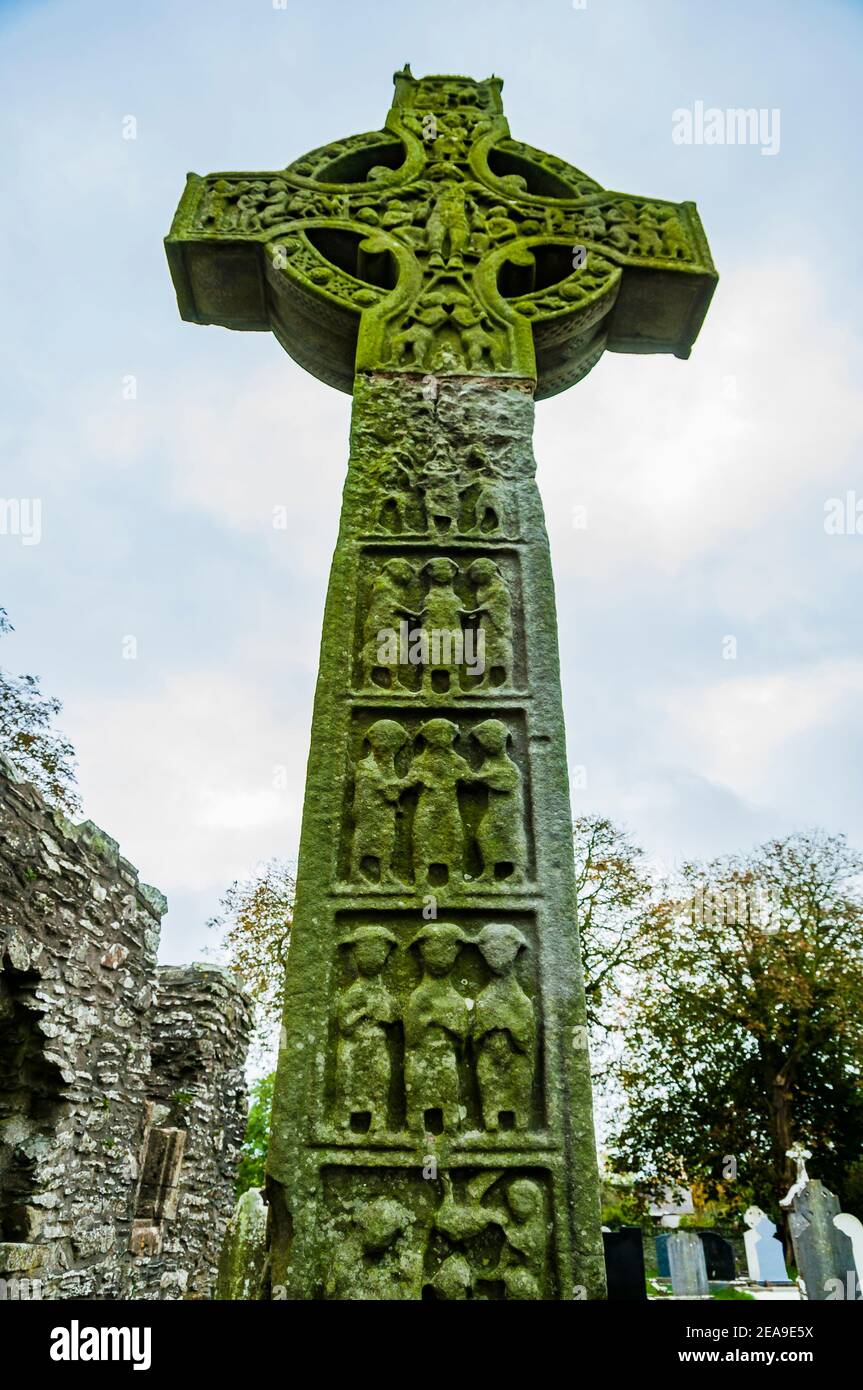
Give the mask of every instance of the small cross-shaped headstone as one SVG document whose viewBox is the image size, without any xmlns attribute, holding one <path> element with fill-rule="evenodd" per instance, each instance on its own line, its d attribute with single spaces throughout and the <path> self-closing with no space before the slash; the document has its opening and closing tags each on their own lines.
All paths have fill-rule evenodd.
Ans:
<svg viewBox="0 0 863 1390">
<path fill-rule="evenodd" d="M 790 1207 L 798 1195 L 803 1192 L 809 1180 L 805 1164 L 812 1156 L 811 1152 L 798 1141 L 793 1147 L 786 1151 L 786 1156 L 794 1161 L 796 1166 L 795 1180 L 785 1197 L 781 1199 L 780 1205 L 784 1207 Z"/>
</svg>

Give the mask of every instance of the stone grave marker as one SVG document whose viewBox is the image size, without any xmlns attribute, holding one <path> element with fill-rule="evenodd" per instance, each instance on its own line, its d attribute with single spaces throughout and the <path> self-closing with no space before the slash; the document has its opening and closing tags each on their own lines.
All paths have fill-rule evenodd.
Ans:
<svg viewBox="0 0 863 1390">
<path fill-rule="evenodd" d="M 777 1235 L 777 1226 L 758 1206 L 750 1206 L 744 1215 L 744 1221 L 747 1227 L 744 1238 L 748 1275 L 751 1282 L 784 1284 L 791 1283 L 786 1267 L 782 1242 Z"/>
<path fill-rule="evenodd" d="M 698 1234 L 703 1246 L 708 1280 L 733 1281 L 736 1276 L 736 1267 L 733 1247 L 729 1241 L 716 1232 L 710 1231 L 699 1231 Z"/>
<path fill-rule="evenodd" d="M 852 1253 L 856 1274 L 856 1279 L 852 1284 L 850 1280 L 846 1280 L 846 1296 L 853 1301 L 860 1301 L 863 1297 L 863 1223 L 856 1216 L 846 1213 L 840 1213 L 833 1217 L 833 1225 L 851 1241 Z"/>
<path fill-rule="evenodd" d="M 266 1256 L 266 1240 L 267 1212 L 260 1191 L 254 1188 L 246 1191 L 238 1200 L 228 1224 L 220 1255 L 216 1292 L 216 1300 L 246 1301 L 258 1298 Z"/>
<path fill-rule="evenodd" d="M 671 1275 L 668 1252 L 668 1241 L 670 1237 L 670 1232 L 664 1232 L 659 1234 L 655 1238 L 655 1245 L 658 1277 L 669 1279 Z"/>
<path fill-rule="evenodd" d="M 310 373 L 353 396 L 350 462 L 323 626 L 268 1167 L 271 1283 L 290 1299 L 560 1299 L 604 1297 L 605 1278 L 579 946 L 552 574 L 532 447 L 534 402 L 578 383 L 607 351 L 689 355 L 717 280 L 695 205 L 609 192 L 580 170 L 513 137 L 503 112 L 500 78 L 415 77 L 403 69 L 383 129 L 330 142 L 277 171 L 191 174 L 165 245 L 182 316 L 195 323 L 269 332 Z M 285 487 L 298 486 L 286 451 Z"/>
<path fill-rule="evenodd" d="M 839 1204 L 834 1194 L 818 1179 L 809 1179 L 803 1189 L 794 1196 L 788 1221 L 799 1274 L 803 1281 L 807 1300 L 821 1301 L 848 1297 L 848 1291 L 856 1288 L 856 1270 L 852 1242 L 847 1233 L 833 1222 L 839 1211 Z"/>
<path fill-rule="evenodd" d="M 673 1293 L 678 1297 L 693 1298 L 709 1296 L 709 1290 L 704 1248 L 697 1232 L 686 1230 L 675 1230 L 668 1237 L 668 1254 Z"/>
<path fill-rule="evenodd" d="M 615 1231 L 603 1231 L 608 1299 L 612 1301 L 638 1301 L 647 1299 L 642 1232 L 639 1226 L 625 1226 Z"/>
</svg>

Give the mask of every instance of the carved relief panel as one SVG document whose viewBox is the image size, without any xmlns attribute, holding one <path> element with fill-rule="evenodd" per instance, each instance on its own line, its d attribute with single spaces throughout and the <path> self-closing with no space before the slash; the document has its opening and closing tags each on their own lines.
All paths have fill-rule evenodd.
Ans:
<svg viewBox="0 0 863 1390">
<path fill-rule="evenodd" d="M 419 894 L 448 887 L 451 893 L 516 891 L 532 880 L 534 861 L 525 723 L 522 711 L 488 706 L 476 713 L 450 709 L 430 717 L 404 709 L 354 709 L 349 747 L 350 774 L 346 781 L 347 804 L 339 856 L 339 877 L 354 890 L 412 888 Z"/>
<path fill-rule="evenodd" d="M 551 1177 L 541 1167 L 459 1167 L 440 1177 L 428 1177 L 396 1167 L 342 1168 L 332 1164 L 323 1170 L 323 1210 L 321 1220 L 330 1253 L 322 1296 L 335 1299 L 426 1300 L 535 1300 L 555 1297 Z"/>
<path fill-rule="evenodd" d="M 353 684 L 355 689 L 401 695 L 418 695 L 431 699 L 492 691 L 503 693 L 525 686 L 523 643 L 514 640 L 521 629 L 522 603 L 518 559 L 513 551 L 500 549 L 491 553 L 469 548 L 451 548 L 445 553 L 421 546 L 395 553 L 392 548 L 368 547 L 364 553 L 358 605 Z"/>
<path fill-rule="evenodd" d="M 518 512 L 515 488 L 503 462 L 493 458 L 489 450 L 478 444 L 468 449 L 452 450 L 441 431 L 414 449 L 407 440 L 400 447 L 383 448 L 368 502 L 368 529 L 371 534 L 431 537 L 445 541 L 460 538 L 516 539 L 518 534 Z"/>
<path fill-rule="evenodd" d="M 531 912 L 493 914 L 452 910 L 440 919 L 424 921 L 415 913 L 340 913 L 331 976 L 334 1002 L 329 1021 L 321 1139 L 375 1143 L 439 1133 L 475 1145 L 516 1133 L 541 1140 L 544 1122 L 541 1000 L 535 920 Z"/>
</svg>

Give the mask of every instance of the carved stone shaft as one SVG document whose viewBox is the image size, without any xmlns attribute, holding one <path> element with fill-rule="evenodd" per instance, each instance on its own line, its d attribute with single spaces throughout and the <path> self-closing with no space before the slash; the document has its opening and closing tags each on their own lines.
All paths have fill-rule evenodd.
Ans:
<svg viewBox="0 0 863 1390">
<path fill-rule="evenodd" d="M 611 193 L 572 165 L 511 138 L 497 78 L 415 77 L 399 71 L 385 128 L 319 148 L 277 173 L 190 175 L 166 245 L 182 316 L 194 322 L 273 332 L 288 352 L 317 377 L 354 395 L 351 456 L 324 623 L 268 1168 L 270 1282 L 274 1297 L 353 1299 L 561 1299 L 604 1297 L 604 1277 L 552 579 L 531 443 L 534 401 L 577 383 L 608 350 L 689 354 L 717 280 L 695 206 Z"/>
<path fill-rule="evenodd" d="M 552 575 L 531 442 L 534 409 L 530 382 L 450 376 L 430 401 L 419 378 L 378 373 L 358 377 L 354 399 L 351 456 L 325 619 L 306 793 L 297 900 L 269 1165 L 274 1221 L 272 1279 L 295 1297 L 326 1296 L 329 1266 L 363 1214 L 390 1199 L 409 1214 L 379 1252 L 382 1270 L 402 1251 L 412 1274 L 406 1285 L 378 1272 L 379 1292 L 362 1292 L 363 1271 L 374 1256 L 366 1243 L 357 1255 L 352 1294 L 336 1282 L 328 1296 L 422 1297 L 452 1255 L 465 1259 L 474 1296 L 572 1297 L 574 1286 L 601 1297 L 603 1274 L 588 1067 L 576 932 L 568 780 L 560 695 Z M 464 584 L 477 558 L 490 558 L 505 576 L 514 614 L 515 673 L 505 691 L 470 684 L 436 694 L 364 687 L 363 609 L 382 567 L 395 557 L 412 568 L 421 602 L 422 570 L 430 554 L 450 558 Z M 382 469 L 392 451 L 404 452 L 421 474 L 433 434 L 457 460 L 476 438 L 493 438 L 514 528 L 508 537 L 476 537 L 468 498 L 455 533 L 432 541 L 423 528 L 382 534 L 376 529 Z M 360 922 L 381 924 L 390 935 L 380 955 L 397 1016 L 390 1027 L 391 1078 L 385 1129 L 357 1082 L 357 1114 L 346 1119 L 332 1009 L 342 997 L 350 1008 L 358 978 L 345 931 Z M 491 1280 L 467 1241 L 456 1242 L 449 1254 L 433 1223 L 440 1204 L 440 1179 L 422 1177 L 432 1154 L 465 1201 L 475 1177 L 492 1179 L 482 1205 L 488 1249 L 512 1264 Z M 351 790 L 368 754 L 372 740 L 396 750 L 385 775 L 394 830 L 381 829 L 380 847 L 392 861 L 395 882 L 367 855 L 365 877 L 355 878 L 354 840 L 371 850 Z M 548 1235 L 530 1280 L 512 1273 L 528 1266 L 507 1241 L 518 1225 L 507 1205 L 508 1187 L 519 1178 L 533 1184 Z M 432 874 L 418 858 L 412 826 L 430 789 L 411 770 L 428 758 L 430 723 L 448 726 L 429 766 L 441 770 L 449 814 L 426 832 L 435 842 Z M 486 786 L 482 775 L 492 757 L 473 734 L 493 721 L 497 743 L 505 743 L 519 795 Z M 514 922 L 522 939 L 495 960 L 489 927 Z M 501 855 L 490 878 L 483 873 L 488 821 L 498 830 Z M 484 996 L 482 1037 L 472 1036 L 470 1016 Z M 513 1007 L 506 1008 L 500 981 L 512 968 Z M 494 1084 L 511 1108 L 491 1118 Z M 513 825 L 493 802 L 512 799 Z M 423 923 L 430 894 L 438 919 Z M 502 993 L 498 1017 L 492 1014 L 495 988 Z"/>
</svg>

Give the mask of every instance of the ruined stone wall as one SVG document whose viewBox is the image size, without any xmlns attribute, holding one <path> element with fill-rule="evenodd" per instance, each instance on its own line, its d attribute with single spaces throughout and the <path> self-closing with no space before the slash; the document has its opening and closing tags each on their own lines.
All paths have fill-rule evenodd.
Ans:
<svg viewBox="0 0 863 1390">
<path fill-rule="evenodd" d="M 183 1147 L 175 1217 L 165 1223 L 159 1256 L 136 1260 L 132 1278 L 132 1297 L 212 1297 L 221 1241 L 234 1205 L 235 1170 L 244 1131 L 246 1088 L 243 1070 L 250 1023 L 249 1007 L 229 972 L 215 965 L 197 963 L 187 967 L 163 967 L 158 970 L 157 997 L 152 1022 L 152 1068 L 148 1092 L 161 1127 L 176 1130 L 175 1149 Z M 140 1221 L 150 1220 L 149 1194 L 142 1190 L 139 1201 Z"/>
<path fill-rule="evenodd" d="M 75 826 L 48 808 L 39 793 L 19 779 L 12 765 L 0 759 L 0 1281 L 37 1280 L 43 1299 L 206 1296 L 215 1273 L 217 1244 L 233 1198 L 233 1171 L 245 1110 L 242 1070 L 250 1019 L 244 996 L 227 972 L 209 967 L 156 971 L 161 916 L 168 906 L 160 892 L 144 884 L 112 839 L 90 822 Z"/>
</svg>

